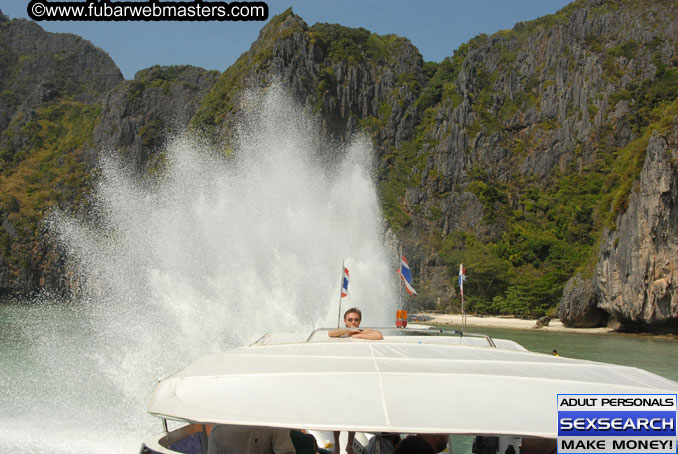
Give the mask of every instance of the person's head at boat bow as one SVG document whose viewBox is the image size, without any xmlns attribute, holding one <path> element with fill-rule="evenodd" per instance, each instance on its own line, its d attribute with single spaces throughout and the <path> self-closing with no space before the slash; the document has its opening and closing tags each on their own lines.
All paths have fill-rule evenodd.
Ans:
<svg viewBox="0 0 678 454">
<path fill-rule="evenodd" d="M 362 315 L 361 311 L 357 308 L 351 308 L 346 311 L 344 315 L 344 320 L 346 328 L 358 328 L 360 325 L 362 319 Z"/>
<path fill-rule="evenodd" d="M 379 340 L 383 339 L 383 335 L 379 330 L 369 329 L 359 329 L 362 318 L 362 314 L 359 308 L 354 307 L 347 310 L 344 314 L 344 322 L 347 329 L 337 329 L 328 331 L 328 335 L 331 337 L 347 337 L 371 340 Z"/>
</svg>

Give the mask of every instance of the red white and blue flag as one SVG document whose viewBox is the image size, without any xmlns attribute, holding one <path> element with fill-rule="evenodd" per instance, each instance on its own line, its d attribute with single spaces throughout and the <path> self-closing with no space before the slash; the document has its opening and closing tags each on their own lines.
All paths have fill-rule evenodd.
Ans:
<svg viewBox="0 0 678 454">
<path fill-rule="evenodd" d="M 410 295 L 417 295 L 416 291 L 412 285 L 412 278 L 410 269 L 406 260 L 405 256 L 401 256 L 401 264 L 399 273 L 401 277 L 404 282 L 406 290 Z"/>
<path fill-rule="evenodd" d="M 349 273 L 348 269 L 344 266 L 342 284 L 341 294 L 341 298 L 346 297 L 348 294 Z"/>
<path fill-rule="evenodd" d="M 465 270 L 462 263 L 461 265 L 460 263 L 459 272 L 459 280 L 460 294 L 463 298 L 463 283 L 466 279 Z"/>
</svg>

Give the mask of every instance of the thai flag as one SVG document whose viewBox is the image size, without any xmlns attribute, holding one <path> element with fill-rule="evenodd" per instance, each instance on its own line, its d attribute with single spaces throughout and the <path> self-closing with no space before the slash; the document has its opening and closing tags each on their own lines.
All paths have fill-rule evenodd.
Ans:
<svg viewBox="0 0 678 454">
<path fill-rule="evenodd" d="M 460 294 L 463 298 L 463 283 L 466 279 L 465 270 L 462 263 L 461 265 L 460 263 L 459 272 L 459 280 Z"/>
<path fill-rule="evenodd" d="M 349 273 L 348 269 L 345 266 L 344 268 L 341 293 L 341 298 L 346 297 L 348 294 Z"/>
<path fill-rule="evenodd" d="M 401 256 L 401 260 L 400 275 L 403 280 L 405 284 L 406 291 L 411 295 L 418 295 L 412 285 L 412 278 L 410 269 L 406 260 L 405 256 Z"/>
</svg>

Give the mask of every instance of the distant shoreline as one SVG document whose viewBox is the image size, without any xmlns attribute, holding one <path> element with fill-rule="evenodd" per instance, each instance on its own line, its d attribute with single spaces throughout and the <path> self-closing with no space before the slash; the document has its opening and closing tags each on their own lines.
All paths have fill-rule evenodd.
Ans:
<svg viewBox="0 0 678 454">
<path fill-rule="evenodd" d="M 466 315 L 466 326 L 480 326 L 500 328 L 521 329 L 538 329 L 542 331 L 565 332 L 573 332 L 597 334 L 615 333 L 613 329 L 607 327 L 591 328 L 573 328 L 564 326 L 560 320 L 556 318 L 552 318 L 548 326 L 536 327 L 537 320 L 529 320 L 510 317 L 485 317 Z M 461 325 L 461 314 L 442 314 L 423 312 L 411 315 L 411 317 L 421 317 L 419 323 L 428 324 L 453 325 Z"/>
</svg>

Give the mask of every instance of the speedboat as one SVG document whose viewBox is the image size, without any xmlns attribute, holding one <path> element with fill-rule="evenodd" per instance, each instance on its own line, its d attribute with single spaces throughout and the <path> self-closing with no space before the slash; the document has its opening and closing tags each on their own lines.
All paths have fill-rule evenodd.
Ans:
<svg viewBox="0 0 678 454">
<path fill-rule="evenodd" d="M 352 431 L 358 433 L 440 434 L 500 437 L 499 451 L 503 453 L 508 444 L 517 452 L 523 439 L 557 439 L 557 394 L 676 394 L 678 383 L 638 368 L 560 357 L 528 351 L 516 342 L 482 335 L 410 325 L 406 328 L 378 328 L 384 335 L 382 341 L 328 337 L 328 329 L 318 329 L 307 335 L 292 333 L 267 334 L 249 346 L 230 350 L 203 358 L 158 383 L 153 392 L 148 411 L 162 420 L 164 432 L 143 443 L 142 453 L 205 453 L 211 425 L 224 425 L 304 429 L 314 433 L 330 433 L 334 431 Z M 179 421 L 186 424 L 174 430 L 168 430 L 167 420 Z"/>
</svg>

